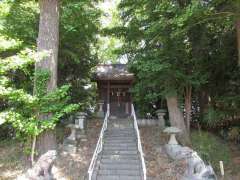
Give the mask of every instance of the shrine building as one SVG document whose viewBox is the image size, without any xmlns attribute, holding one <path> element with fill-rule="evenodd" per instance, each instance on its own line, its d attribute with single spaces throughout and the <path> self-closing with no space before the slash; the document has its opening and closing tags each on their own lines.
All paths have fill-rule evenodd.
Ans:
<svg viewBox="0 0 240 180">
<path fill-rule="evenodd" d="M 131 113 L 131 106 L 132 102 L 130 90 L 131 87 L 134 79 L 134 74 L 129 72 L 127 68 L 126 64 L 99 64 L 101 65 L 97 65 L 96 71 L 95 71 L 93 80 L 97 83 L 97 85 L 98 99 L 97 99 L 99 107 L 99 112 L 100 114 L 106 112 L 107 106 L 108 103 L 110 107 L 110 115 L 112 116 L 121 117 L 125 117 L 130 115 Z"/>
</svg>

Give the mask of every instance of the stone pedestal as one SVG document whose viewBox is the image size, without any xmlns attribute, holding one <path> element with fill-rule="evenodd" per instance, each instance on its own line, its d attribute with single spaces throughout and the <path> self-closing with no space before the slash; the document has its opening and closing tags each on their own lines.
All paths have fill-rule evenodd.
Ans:
<svg viewBox="0 0 240 180">
<path fill-rule="evenodd" d="M 157 117 L 158 115 L 159 125 L 162 130 L 163 129 L 165 128 L 165 121 L 164 117 L 167 111 L 164 109 L 160 109 L 156 111 Z"/>
<path fill-rule="evenodd" d="M 168 145 L 178 145 L 178 143 L 176 139 L 176 134 L 177 134 L 181 133 L 181 129 L 180 129 L 176 127 L 168 127 L 162 132 L 169 134 L 170 135 L 170 139 L 168 143 Z"/>
<path fill-rule="evenodd" d="M 82 130 L 86 129 L 85 128 L 85 124 L 86 114 L 87 113 L 79 112 L 77 113 L 76 114 L 75 121 L 75 125 L 76 125 L 80 126 L 78 128 Z"/>
<path fill-rule="evenodd" d="M 70 141 L 66 139 L 67 140 L 64 140 L 63 146 L 63 150 L 68 153 L 75 154 L 77 151 L 77 141 Z"/>
<path fill-rule="evenodd" d="M 126 102 L 125 107 L 125 112 L 128 116 L 129 112 L 129 104 L 130 103 Z"/>
<path fill-rule="evenodd" d="M 177 145 L 178 143 L 176 139 L 176 138 L 175 134 L 171 134 L 170 137 L 170 139 L 168 143 L 170 145 Z"/>
<path fill-rule="evenodd" d="M 86 113 L 80 112 L 76 114 L 75 124 L 78 125 L 78 128 L 76 132 L 76 138 L 78 139 L 85 140 L 86 138 L 85 130 L 86 122 Z"/>
<path fill-rule="evenodd" d="M 78 125 L 73 124 L 69 124 L 67 127 L 71 129 L 71 133 L 70 136 L 69 136 L 64 140 L 63 145 L 63 149 L 65 152 L 72 153 L 76 153 L 77 149 L 76 133 L 78 126 Z"/>
<path fill-rule="evenodd" d="M 104 114 L 103 107 L 104 103 L 103 102 L 99 102 L 98 104 L 99 108 L 97 113 L 97 117 L 102 118 L 104 118 Z"/>
<path fill-rule="evenodd" d="M 71 129 L 71 133 L 70 136 L 67 137 L 68 140 L 75 141 L 76 139 L 76 128 L 77 128 L 75 124 L 69 124 L 67 127 Z"/>
</svg>

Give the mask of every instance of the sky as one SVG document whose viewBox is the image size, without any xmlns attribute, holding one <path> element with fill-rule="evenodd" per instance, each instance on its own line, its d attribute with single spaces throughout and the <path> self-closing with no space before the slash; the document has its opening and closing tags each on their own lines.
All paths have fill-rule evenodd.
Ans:
<svg viewBox="0 0 240 180">
<path fill-rule="evenodd" d="M 100 8 L 104 13 L 104 14 L 101 19 L 102 26 L 105 27 L 109 26 L 112 20 L 112 12 L 116 9 L 119 2 L 119 0 L 105 0 L 102 2 L 100 2 L 98 6 L 100 7 Z"/>
<path fill-rule="evenodd" d="M 113 12 L 116 11 L 118 3 L 121 1 L 119 0 L 104 0 L 104 1 L 99 3 L 98 7 L 104 12 L 103 15 L 100 20 L 103 28 L 111 26 L 111 25 L 113 18 Z M 127 61 L 127 56 L 124 55 L 124 56 L 119 57 L 117 60 L 117 62 L 125 64 L 128 60 Z M 117 47 L 121 46 L 121 43 L 117 44 L 115 44 L 115 47 Z M 109 60 L 105 63 L 111 63 L 112 61 L 113 60 Z M 104 45 L 107 46 L 107 43 Z M 107 49 L 107 47 L 104 48 Z M 105 38 L 107 38 L 106 36 Z"/>
</svg>

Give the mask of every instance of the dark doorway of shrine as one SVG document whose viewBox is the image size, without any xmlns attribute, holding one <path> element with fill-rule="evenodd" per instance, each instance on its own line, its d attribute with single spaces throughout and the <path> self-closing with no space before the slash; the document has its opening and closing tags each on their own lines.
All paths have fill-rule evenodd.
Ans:
<svg viewBox="0 0 240 180">
<path fill-rule="evenodd" d="M 112 88 L 110 91 L 110 114 L 111 116 L 122 117 L 126 117 L 130 115 L 130 110 L 131 106 L 130 102 L 131 102 L 130 94 L 128 88 L 124 89 L 116 88 L 118 89 Z"/>
</svg>

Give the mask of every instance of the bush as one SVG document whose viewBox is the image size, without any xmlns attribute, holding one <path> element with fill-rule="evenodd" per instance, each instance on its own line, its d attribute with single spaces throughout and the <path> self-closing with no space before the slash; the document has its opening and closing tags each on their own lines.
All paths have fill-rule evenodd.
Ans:
<svg viewBox="0 0 240 180">
<path fill-rule="evenodd" d="M 225 165 L 228 165 L 230 162 L 230 149 L 229 149 L 227 144 L 222 141 L 224 140 L 222 140 L 216 136 L 208 132 L 200 131 L 194 131 L 191 133 L 191 137 L 193 148 L 196 152 L 197 151 L 201 158 L 206 162 L 212 165 L 215 171 L 215 172 L 219 172 L 219 161 L 223 161 Z"/>
</svg>

